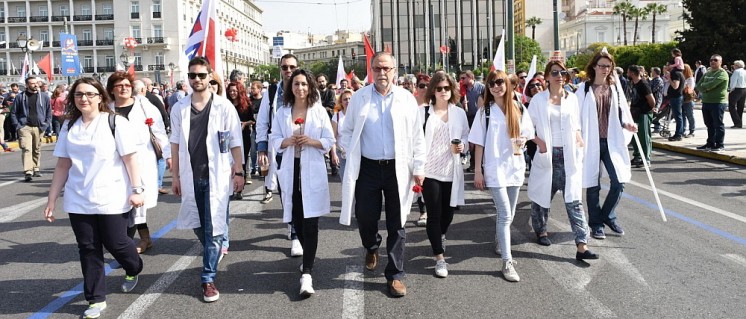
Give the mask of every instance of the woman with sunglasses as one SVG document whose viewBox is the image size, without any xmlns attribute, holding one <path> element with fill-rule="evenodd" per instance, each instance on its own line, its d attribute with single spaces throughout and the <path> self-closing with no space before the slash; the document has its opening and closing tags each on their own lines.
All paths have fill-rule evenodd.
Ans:
<svg viewBox="0 0 746 319">
<path fill-rule="evenodd" d="M 143 207 L 133 208 L 133 225 L 128 231 L 129 236 L 133 238 L 136 230 L 141 239 L 137 244 L 137 253 L 143 253 L 153 246 L 147 223 L 147 210 L 153 208 L 157 205 L 158 193 L 158 161 L 153 144 L 151 142 L 151 131 L 156 138 L 162 151 L 162 157 L 167 160 L 170 158 L 170 144 L 167 137 L 163 120 L 160 111 L 143 96 L 133 95 L 133 88 L 134 76 L 128 73 L 120 71 L 112 74 L 107 81 L 107 90 L 115 100 L 108 105 L 113 111 L 129 120 L 140 142 L 140 147 L 137 158 L 142 180 L 142 184 L 145 189 L 144 197 L 145 203 Z"/>
<path fill-rule="evenodd" d="M 422 192 L 427 208 L 427 233 L 435 258 L 435 276 L 444 278 L 448 276 L 447 265 L 444 255 L 445 250 L 444 243 L 446 233 L 453 219 L 454 208 L 459 205 L 464 205 L 464 173 L 461 167 L 460 154 L 464 152 L 464 144 L 468 138 L 469 128 L 465 111 L 456 105 L 459 101 L 458 84 L 448 75 L 444 72 L 436 72 L 431 79 L 427 93 L 427 97 L 430 102 L 428 106 L 421 110 L 421 117 L 424 121 L 425 150 L 428 160 L 425 165 L 425 177 L 422 187 Z"/>
<path fill-rule="evenodd" d="M 337 104 L 335 108 L 337 110 L 332 117 L 331 122 L 335 138 L 338 142 L 339 138 L 339 130 L 344 122 L 346 110 L 353 93 L 353 91 L 349 89 L 343 91 L 337 100 Z M 344 177 L 344 171 L 346 164 L 346 157 L 345 150 L 337 143 L 331 147 L 333 148 L 332 157 L 332 164 L 338 166 L 340 179 Z"/>
<path fill-rule="evenodd" d="M 586 194 L 588 204 L 589 226 L 595 239 L 605 239 L 604 225 L 609 226 L 611 230 L 621 236 L 625 232 L 617 222 L 615 209 L 621 198 L 625 183 L 631 179 L 631 170 L 630 157 L 627 147 L 632 138 L 632 134 L 637 131 L 637 126 L 632 118 L 624 92 L 614 73 L 615 65 L 613 57 L 604 50 L 594 56 L 586 67 L 589 80 L 580 84 L 576 92 L 580 109 L 580 117 L 583 140 L 585 143 L 582 187 L 587 189 Z M 600 189 L 601 165 L 604 166 L 610 180 L 611 184 L 603 205 L 600 204 Z"/>
<path fill-rule="evenodd" d="M 534 138 L 533 124 L 520 103 L 514 101 L 508 76 L 505 72 L 496 70 L 489 73 L 486 80 L 487 89 L 478 101 L 480 108 L 475 117 L 469 136 L 469 142 L 475 145 L 475 170 L 474 183 L 476 188 L 480 190 L 489 189 L 497 210 L 496 235 L 496 252 L 501 253 L 503 263 L 501 270 L 506 280 L 516 282 L 521 279 L 515 270 L 511 252 L 510 227 L 515 214 L 519 190 L 523 184 L 526 165 L 521 149 L 526 140 Z"/>
<path fill-rule="evenodd" d="M 544 91 L 544 82 L 543 78 L 535 77 L 528 81 L 524 95 L 524 99 L 527 101 L 523 104 L 527 107 L 529 107 L 531 99 L 537 94 Z M 537 145 L 532 140 L 526 141 L 526 148 L 527 157 L 526 159 L 528 172 L 532 170 L 532 161 L 537 149 Z"/>
<path fill-rule="evenodd" d="M 44 213 L 46 220 L 53 223 L 56 202 L 64 187 L 63 208 L 68 214 L 78 247 L 84 282 L 83 288 L 84 296 L 89 305 L 83 314 L 83 318 L 98 318 L 106 307 L 106 294 L 104 248 L 115 258 L 127 275 L 120 289 L 127 293 L 136 287 L 139 273 L 143 270 L 143 261 L 139 256 L 134 243 L 126 234 L 131 209 L 144 206 L 141 179 L 142 173 L 137 162 L 141 150 L 139 134 L 131 122 L 120 116 L 113 117 L 112 110 L 108 107 L 109 96 L 101 83 L 92 78 L 80 78 L 71 86 L 66 108 L 66 119 L 62 126 L 54 151 L 54 156 L 58 157 Z"/>
<path fill-rule="evenodd" d="M 334 134 L 328 114 L 322 105 L 314 75 L 303 69 L 297 69 L 292 73 L 284 87 L 283 97 L 284 105 L 278 109 L 273 121 L 272 130 L 269 136 L 269 140 L 277 151 L 283 155 L 279 164 L 278 179 L 282 191 L 283 221 L 292 223 L 303 249 L 303 264 L 301 265 L 300 294 L 306 298 L 314 293 L 311 276 L 318 244 L 318 223 L 319 217 L 330 213 L 330 195 L 324 155 L 328 153 L 335 142 Z"/>
<path fill-rule="evenodd" d="M 417 101 L 419 107 L 423 108 L 431 104 L 428 98 L 428 88 L 430 84 L 431 78 L 428 74 L 419 73 L 416 78 L 417 80 L 416 92 L 415 97 Z M 415 196 L 419 211 L 420 215 L 418 219 L 415 224 L 420 227 L 426 227 L 428 218 L 427 209 L 421 193 L 416 193 Z"/>
<path fill-rule="evenodd" d="M 218 95 L 223 95 L 223 84 L 219 74 L 213 70 L 212 74 L 212 78 L 209 82 L 211 92 L 212 92 Z"/>
<path fill-rule="evenodd" d="M 598 259 L 598 255 L 587 249 L 588 231 L 585 215 L 582 204 L 583 142 L 580 131 L 579 108 L 576 96 L 566 91 L 563 86 L 571 79 L 565 66 L 560 61 L 552 61 L 547 64 L 545 72 L 548 76 L 547 90 L 534 96 L 528 109 L 528 113 L 535 127 L 536 137 L 532 140 L 538 145 L 538 150 L 533 159 L 533 168 L 528 181 L 528 196 L 531 201 L 531 218 L 533 229 L 537 236 L 538 245 L 551 246 L 547 231 L 547 222 L 553 196 L 559 191 L 563 193 L 566 210 L 575 239 L 577 260 Z"/>
</svg>

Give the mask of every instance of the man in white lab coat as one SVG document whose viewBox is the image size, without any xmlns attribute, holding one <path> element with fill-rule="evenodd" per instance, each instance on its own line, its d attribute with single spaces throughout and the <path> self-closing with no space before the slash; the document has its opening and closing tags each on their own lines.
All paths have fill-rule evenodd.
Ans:
<svg viewBox="0 0 746 319">
<path fill-rule="evenodd" d="M 181 206 L 177 222 L 177 229 L 193 229 L 195 233 L 204 247 L 201 279 L 204 301 L 211 302 L 218 300 L 219 292 L 215 286 L 214 281 L 217 271 L 218 260 L 221 253 L 223 233 L 227 231 L 227 219 L 229 196 L 235 192 L 242 191 L 244 184 L 241 147 L 242 143 L 240 122 L 236 109 L 226 98 L 212 93 L 208 90 L 212 72 L 209 62 L 204 57 L 195 57 L 189 63 L 189 83 L 193 90 L 192 94 L 180 100 L 171 108 L 172 134 L 170 138 L 171 144 L 174 194 L 181 197 Z"/>
<path fill-rule="evenodd" d="M 363 87 L 353 95 L 348 107 L 344 123 L 340 132 L 340 144 L 347 152 L 347 166 L 343 180 L 341 223 L 349 226 L 352 215 L 353 203 L 362 243 L 367 251 L 365 265 L 368 270 L 375 270 L 382 238 L 378 233 L 378 223 L 380 219 L 382 202 L 385 197 L 388 262 L 385 273 L 391 295 L 399 298 L 407 293 L 402 281 L 404 274 L 404 247 L 406 236 L 404 227 L 413 199 L 412 187 L 416 184 L 421 186 L 424 179 L 424 166 L 426 157 L 423 127 L 415 97 L 405 89 L 392 85 L 396 78 L 396 60 L 390 53 L 380 52 L 371 57 L 374 85 Z"/>
</svg>

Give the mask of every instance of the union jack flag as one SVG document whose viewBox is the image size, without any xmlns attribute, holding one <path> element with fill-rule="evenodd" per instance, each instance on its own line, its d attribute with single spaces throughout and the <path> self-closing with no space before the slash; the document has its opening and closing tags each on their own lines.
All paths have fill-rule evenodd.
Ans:
<svg viewBox="0 0 746 319">
<path fill-rule="evenodd" d="M 222 74 L 222 61 L 219 48 L 219 42 L 216 29 L 218 22 L 216 8 L 217 10 L 218 0 L 204 0 L 200 11 L 197 16 L 189 36 L 184 53 L 188 61 L 197 56 L 203 56 L 209 60 L 213 68 L 218 74 Z"/>
</svg>

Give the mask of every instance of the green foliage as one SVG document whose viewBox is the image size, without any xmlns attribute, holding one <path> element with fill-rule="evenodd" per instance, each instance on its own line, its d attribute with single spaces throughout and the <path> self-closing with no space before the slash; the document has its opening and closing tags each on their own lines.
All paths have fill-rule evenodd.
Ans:
<svg viewBox="0 0 746 319">
<path fill-rule="evenodd" d="M 280 80 L 280 72 L 278 64 L 270 64 L 268 65 L 261 65 L 256 68 L 254 73 L 250 76 L 254 79 L 261 79 L 265 81 L 270 81 L 270 79 L 275 80 Z M 268 73 L 269 77 L 265 77 Z"/>
<path fill-rule="evenodd" d="M 522 69 L 523 70 L 527 70 L 531 62 L 533 56 L 537 55 L 537 68 L 541 68 L 541 66 L 545 65 L 547 61 L 538 42 L 525 36 L 517 36 L 515 39 L 515 60 L 516 70 Z"/>
<path fill-rule="evenodd" d="M 625 69 L 630 65 L 641 65 L 649 68 L 654 66 L 663 67 L 671 58 L 670 51 L 676 47 L 677 43 L 673 42 L 668 43 L 648 44 L 642 44 L 634 46 L 612 46 L 607 43 L 592 43 L 583 53 L 569 57 L 566 61 L 567 67 L 576 67 L 583 70 L 593 57 L 596 54 L 606 47 L 608 52 L 613 56 L 617 65 Z"/>
<path fill-rule="evenodd" d="M 688 10 L 684 18 L 691 28 L 683 32 L 684 39 L 680 47 L 685 62 L 691 63 L 697 60 L 707 61 L 712 54 L 720 54 L 726 62 L 738 59 L 743 59 L 743 55 L 746 50 L 746 22 L 743 18 L 743 9 L 746 5 L 746 0 L 711 0 L 707 1 L 695 0 L 683 0 L 684 7 Z"/>
</svg>

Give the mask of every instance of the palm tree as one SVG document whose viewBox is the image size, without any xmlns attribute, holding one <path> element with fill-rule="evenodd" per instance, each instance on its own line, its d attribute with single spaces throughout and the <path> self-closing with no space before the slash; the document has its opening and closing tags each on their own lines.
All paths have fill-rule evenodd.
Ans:
<svg viewBox="0 0 746 319">
<path fill-rule="evenodd" d="M 627 43 L 627 38 L 626 29 L 627 19 L 631 17 L 631 11 L 635 8 L 629 1 L 626 1 L 615 4 L 613 8 L 613 14 L 622 16 L 623 23 L 623 28 L 622 32 L 624 35 L 624 42 L 623 42 L 626 47 Z"/>
<path fill-rule="evenodd" d="M 639 21 L 640 19 L 645 20 L 647 19 L 648 12 L 646 7 L 638 8 L 640 7 L 633 7 L 633 8 L 630 12 L 630 16 L 634 18 L 635 19 L 633 45 L 636 45 L 636 41 L 639 39 L 638 33 Z"/>
<path fill-rule="evenodd" d="M 542 22 L 541 18 L 536 17 L 532 17 L 526 21 L 526 24 L 527 26 L 532 28 L 532 40 L 535 40 L 535 30 L 536 26 L 540 25 Z"/>
<path fill-rule="evenodd" d="M 653 3 L 649 3 L 646 7 L 647 11 L 651 14 L 652 14 L 652 43 L 655 43 L 656 25 L 656 17 L 658 14 L 662 14 L 666 12 L 667 12 L 667 6 L 666 6 L 662 4 Z"/>
</svg>

